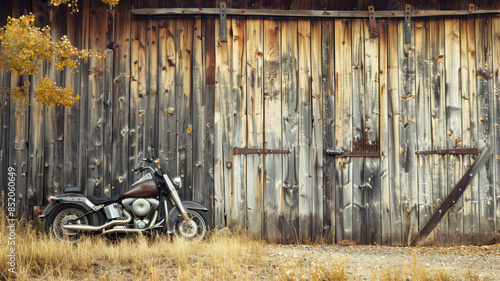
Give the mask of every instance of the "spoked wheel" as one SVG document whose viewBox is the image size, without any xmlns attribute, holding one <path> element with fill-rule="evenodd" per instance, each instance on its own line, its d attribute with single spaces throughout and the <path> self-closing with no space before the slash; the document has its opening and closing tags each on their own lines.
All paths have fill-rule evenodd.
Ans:
<svg viewBox="0 0 500 281">
<path fill-rule="evenodd" d="M 86 213 L 84 209 L 78 206 L 74 205 L 70 205 L 66 206 L 62 206 L 51 214 L 47 221 L 46 228 L 57 240 L 61 241 L 70 242 L 74 242 L 78 241 L 79 237 L 78 233 L 76 232 L 64 229 L 62 226 L 71 222 L 71 224 L 88 225 L 92 225 L 91 218 L 83 217 L 75 221 L 74 220 L 82 216 Z"/>
<path fill-rule="evenodd" d="M 189 224 L 183 219 L 177 221 L 174 227 L 174 233 L 176 236 L 188 238 L 192 239 L 193 238 L 202 239 L 206 237 L 209 229 L 209 222 L 206 213 L 202 211 L 192 210 L 187 210 L 186 212 L 189 219 L 191 223 Z"/>
</svg>

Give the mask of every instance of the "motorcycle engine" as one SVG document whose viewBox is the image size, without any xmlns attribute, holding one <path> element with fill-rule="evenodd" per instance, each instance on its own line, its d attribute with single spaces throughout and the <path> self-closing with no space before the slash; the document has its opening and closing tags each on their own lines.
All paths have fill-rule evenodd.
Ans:
<svg viewBox="0 0 500 281">
<path fill-rule="evenodd" d="M 149 222 L 150 221 L 146 218 L 143 220 L 136 219 L 134 223 L 135 227 L 136 228 L 137 228 L 141 229 L 146 227 L 146 226 Z"/>
<path fill-rule="evenodd" d="M 147 215 L 150 212 L 151 208 L 151 204 L 147 201 L 149 200 L 143 199 L 142 198 L 134 201 L 134 202 L 132 205 L 132 209 L 135 215 L 138 216 L 143 217 Z"/>
</svg>

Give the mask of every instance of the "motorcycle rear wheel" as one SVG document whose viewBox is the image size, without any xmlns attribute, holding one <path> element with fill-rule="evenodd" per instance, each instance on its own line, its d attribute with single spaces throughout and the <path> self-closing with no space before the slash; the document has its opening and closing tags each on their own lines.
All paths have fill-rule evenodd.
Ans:
<svg viewBox="0 0 500 281">
<path fill-rule="evenodd" d="M 202 211 L 194 210 L 186 210 L 188 218 L 197 225 L 194 227 L 189 226 L 184 219 L 179 220 L 175 223 L 174 230 L 174 235 L 178 237 L 182 237 L 190 239 L 204 239 L 207 235 L 210 229 L 210 224 L 206 212 Z"/>
<path fill-rule="evenodd" d="M 84 208 L 77 205 L 67 204 L 59 206 L 51 213 L 47 219 L 45 226 L 46 231 L 55 237 L 58 241 L 65 242 L 76 242 L 80 239 L 80 235 L 76 232 L 68 230 L 63 229 L 62 225 L 66 224 L 69 220 L 75 219 L 83 215 L 87 212 Z M 85 225 L 93 225 L 93 221 L 92 216 L 86 216 L 76 221 L 76 224 Z"/>
</svg>

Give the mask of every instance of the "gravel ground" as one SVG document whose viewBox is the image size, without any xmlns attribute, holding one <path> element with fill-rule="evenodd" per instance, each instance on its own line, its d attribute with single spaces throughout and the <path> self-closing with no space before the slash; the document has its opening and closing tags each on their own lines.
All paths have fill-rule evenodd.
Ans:
<svg viewBox="0 0 500 281">
<path fill-rule="evenodd" d="M 350 280 L 375 280 L 383 270 L 389 268 L 394 272 L 394 268 L 399 268 L 401 274 L 406 271 L 405 278 L 411 281 L 411 271 L 414 266 L 413 258 L 415 255 L 418 269 L 433 272 L 444 271 L 454 280 L 467 280 L 471 279 L 484 280 L 500 280 L 500 244 L 488 246 L 428 247 L 421 247 L 417 248 L 409 247 L 365 246 L 310 246 L 278 245 L 268 245 L 266 249 L 272 265 L 290 261 L 306 269 L 311 267 L 312 262 L 329 262 L 340 259 L 345 260 L 347 274 Z M 472 276 L 468 272 L 468 268 L 471 268 Z"/>
</svg>

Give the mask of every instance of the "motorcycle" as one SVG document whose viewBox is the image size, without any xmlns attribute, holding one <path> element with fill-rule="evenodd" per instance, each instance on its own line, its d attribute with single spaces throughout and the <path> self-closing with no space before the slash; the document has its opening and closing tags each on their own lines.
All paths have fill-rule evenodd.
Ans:
<svg viewBox="0 0 500 281">
<path fill-rule="evenodd" d="M 108 197 L 84 196 L 81 187 L 69 187 L 64 189 L 63 194 L 49 197 L 49 203 L 39 217 L 46 220 L 45 225 L 46 231 L 54 235 L 57 240 L 64 241 L 77 241 L 81 233 L 91 233 L 100 235 L 115 233 L 142 233 L 148 231 L 166 231 L 166 233 L 188 238 L 196 238 L 203 239 L 208 233 L 210 226 L 207 214 L 208 209 L 196 202 L 190 201 L 181 201 L 178 192 L 182 185 L 180 177 L 176 176 L 171 180 L 161 168 L 159 159 L 143 158 L 144 162 L 150 163 L 150 165 L 133 169 L 132 172 L 147 172 L 124 193 Z"/>
</svg>

